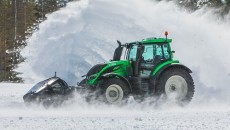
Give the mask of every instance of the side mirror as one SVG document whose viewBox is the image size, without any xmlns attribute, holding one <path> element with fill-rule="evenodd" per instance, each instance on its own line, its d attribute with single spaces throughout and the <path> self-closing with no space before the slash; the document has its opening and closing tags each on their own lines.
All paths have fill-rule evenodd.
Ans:
<svg viewBox="0 0 230 130">
<path fill-rule="evenodd" d="M 175 51 L 172 51 L 172 53 L 175 53 Z"/>
</svg>

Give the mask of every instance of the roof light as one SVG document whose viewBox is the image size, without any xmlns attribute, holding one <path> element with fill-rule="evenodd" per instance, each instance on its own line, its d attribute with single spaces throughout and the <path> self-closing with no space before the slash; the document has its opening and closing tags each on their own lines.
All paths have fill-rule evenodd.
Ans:
<svg viewBox="0 0 230 130">
<path fill-rule="evenodd" d="M 168 35 L 168 31 L 165 31 L 165 35 L 167 36 Z"/>
</svg>

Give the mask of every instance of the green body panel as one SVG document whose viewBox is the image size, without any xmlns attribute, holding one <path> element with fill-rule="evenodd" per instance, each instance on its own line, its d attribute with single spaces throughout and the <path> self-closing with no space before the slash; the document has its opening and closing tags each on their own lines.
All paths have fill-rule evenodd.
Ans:
<svg viewBox="0 0 230 130">
<path fill-rule="evenodd" d="M 164 66 L 175 63 L 179 63 L 179 61 L 177 60 L 171 60 L 164 62 L 157 65 L 154 69 L 154 71 L 152 71 L 151 76 L 153 76 L 163 68 Z"/>
<path fill-rule="evenodd" d="M 151 38 L 147 39 L 143 39 L 141 42 L 141 43 L 146 44 L 159 43 L 171 43 L 172 41 L 172 39 L 160 38 Z"/>
<path fill-rule="evenodd" d="M 89 77 L 93 77 L 93 78 L 88 80 L 88 84 L 91 85 L 96 85 L 98 82 L 98 80 L 103 74 L 110 73 L 116 74 L 124 77 L 128 76 L 128 69 L 131 69 L 131 65 L 129 61 L 127 60 L 122 60 L 118 61 L 114 61 L 108 62 L 106 66 L 103 68 L 102 69 L 102 70 L 95 74 Z M 106 72 L 106 70 L 110 69 L 111 67 L 112 69 L 112 71 Z"/>
</svg>

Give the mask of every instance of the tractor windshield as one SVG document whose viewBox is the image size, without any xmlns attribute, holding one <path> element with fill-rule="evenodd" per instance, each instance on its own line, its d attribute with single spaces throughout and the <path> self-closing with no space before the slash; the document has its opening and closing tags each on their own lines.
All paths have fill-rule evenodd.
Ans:
<svg viewBox="0 0 230 130">
<path fill-rule="evenodd" d="M 153 61 L 157 59 L 160 60 L 167 60 L 171 58 L 170 55 L 170 49 L 168 44 L 151 44 L 147 45 L 144 45 L 144 51 L 142 55 L 143 59 L 142 60 L 146 62 L 155 62 Z M 130 47 L 128 55 L 127 54 L 127 59 L 130 60 L 136 61 L 137 47 L 137 45 L 134 45 Z"/>
</svg>

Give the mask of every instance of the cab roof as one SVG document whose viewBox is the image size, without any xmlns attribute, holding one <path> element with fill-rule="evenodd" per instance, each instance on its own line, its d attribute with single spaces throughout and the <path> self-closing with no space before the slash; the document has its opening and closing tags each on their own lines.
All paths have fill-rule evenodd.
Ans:
<svg viewBox="0 0 230 130">
<path fill-rule="evenodd" d="M 128 43 L 131 44 L 138 44 L 136 43 L 143 44 L 152 44 L 165 43 L 171 43 L 172 41 L 172 39 L 162 38 L 147 38 L 140 41 Z"/>
<path fill-rule="evenodd" d="M 148 39 L 144 39 L 140 42 L 144 44 L 147 43 L 171 43 L 172 41 L 172 39 L 160 38 L 146 38 Z"/>
</svg>

